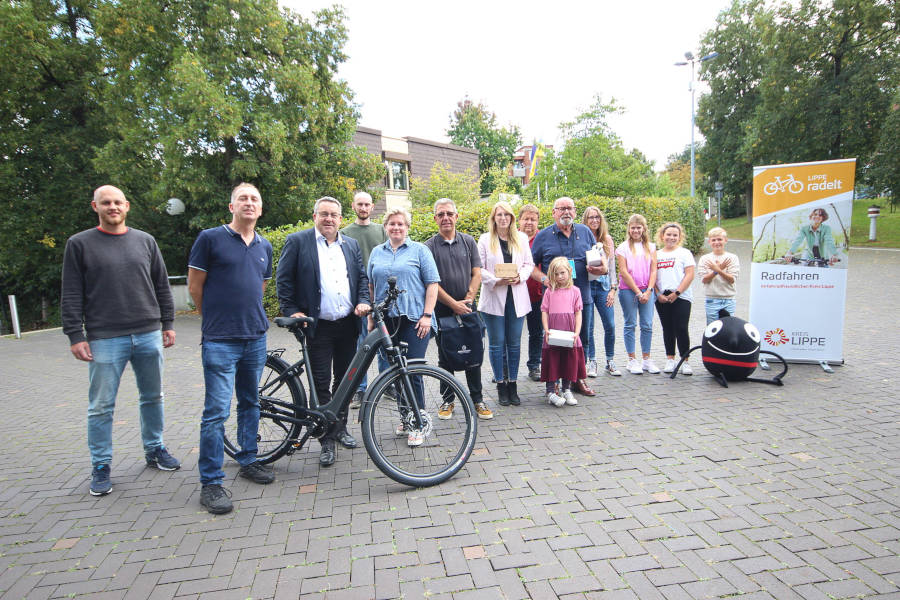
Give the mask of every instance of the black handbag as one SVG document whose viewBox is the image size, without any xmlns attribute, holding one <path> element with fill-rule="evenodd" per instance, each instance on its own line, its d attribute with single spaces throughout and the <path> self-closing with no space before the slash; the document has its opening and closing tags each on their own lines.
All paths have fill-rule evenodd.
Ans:
<svg viewBox="0 0 900 600">
<path fill-rule="evenodd" d="M 484 351 L 484 339 L 485 326 L 478 311 L 465 314 L 442 317 L 438 319 L 438 341 L 441 351 L 449 369 L 453 371 L 461 371 L 482 366 Z"/>
</svg>

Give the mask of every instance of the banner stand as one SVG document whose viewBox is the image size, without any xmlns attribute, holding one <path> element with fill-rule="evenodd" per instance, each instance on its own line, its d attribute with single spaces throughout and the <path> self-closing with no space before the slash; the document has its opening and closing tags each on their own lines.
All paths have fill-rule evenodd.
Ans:
<svg viewBox="0 0 900 600">
<path fill-rule="evenodd" d="M 842 350 L 850 240 L 850 224 L 855 181 L 856 159 L 837 160 L 754 167 L 753 186 L 753 237 L 750 291 L 750 321 L 760 330 L 760 349 L 774 351 L 788 362 L 818 364 L 825 372 L 834 373 L 831 364 L 843 364 Z M 761 368 L 766 369 L 765 361 L 760 361 Z"/>
</svg>

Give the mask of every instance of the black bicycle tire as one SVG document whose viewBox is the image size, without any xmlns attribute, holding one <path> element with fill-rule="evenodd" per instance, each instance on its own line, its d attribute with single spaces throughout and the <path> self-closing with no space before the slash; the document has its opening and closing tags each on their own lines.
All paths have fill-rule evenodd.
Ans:
<svg viewBox="0 0 900 600">
<path fill-rule="evenodd" d="M 284 430 L 285 436 L 274 448 L 257 454 L 257 461 L 263 464 L 274 462 L 286 454 L 290 448 L 291 441 L 297 438 L 301 426 L 291 422 L 288 429 Z M 267 355 L 266 363 L 260 380 L 263 384 L 269 379 L 265 376 L 267 368 L 277 375 L 283 374 L 291 365 L 276 355 Z M 305 392 L 294 377 L 284 381 L 290 393 L 293 404 L 301 406 L 306 406 Z M 233 459 L 238 451 L 237 445 L 230 440 L 226 434 L 224 438 L 224 445 L 225 453 Z M 272 421 L 273 426 L 283 429 L 273 418 L 261 417 L 260 422 L 260 427 L 266 427 L 265 421 Z M 236 420 L 236 414 L 229 417 Z"/>
<path fill-rule="evenodd" d="M 361 431 L 364 445 L 370 458 L 385 475 L 399 483 L 413 487 L 428 487 L 445 482 L 459 472 L 471 456 L 477 435 L 477 420 L 474 405 L 467 391 L 451 373 L 438 367 L 424 364 L 411 364 L 407 366 L 410 375 L 432 376 L 445 382 L 452 387 L 464 413 L 466 426 L 462 444 L 453 460 L 448 462 L 447 467 L 426 475 L 418 475 L 405 470 L 394 464 L 386 455 L 377 441 L 374 429 L 374 414 L 380 401 L 397 402 L 385 396 L 385 392 L 400 376 L 399 367 L 393 367 L 374 382 L 361 408 Z"/>
</svg>

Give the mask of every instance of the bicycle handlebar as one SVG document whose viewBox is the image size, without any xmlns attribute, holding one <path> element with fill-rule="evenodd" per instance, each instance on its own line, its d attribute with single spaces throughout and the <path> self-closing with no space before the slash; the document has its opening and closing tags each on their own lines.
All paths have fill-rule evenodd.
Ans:
<svg viewBox="0 0 900 600">
<path fill-rule="evenodd" d="M 399 290 L 396 288 L 397 280 L 396 276 L 390 276 L 387 280 L 388 288 L 386 296 L 384 300 L 375 304 L 373 307 L 372 311 L 377 319 L 383 320 L 383 313 L 388 312 L 393 304 L 399 296 L 401 294 L 406 292 L 406 290 Z"/>
</svg>

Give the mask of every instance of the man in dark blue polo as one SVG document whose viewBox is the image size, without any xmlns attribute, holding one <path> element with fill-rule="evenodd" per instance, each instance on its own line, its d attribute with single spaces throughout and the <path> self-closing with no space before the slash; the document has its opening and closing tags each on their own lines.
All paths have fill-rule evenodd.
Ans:
<svg viewBox="0 0 900 600">
<path fill-rule="evenodd" d="M 258 384 L 266 359 L 266 334 L 268 322 L 262 303 L 263 291 L 272 274 L 272 245 L 254 230 L 262 211 L 260 192 L 253 185 L 242 183 L 233 190 L 229 207 L 233 217 L 230 224 L 202 231 L 193 245 L 189 259 L 188 287 L 195 305 L 202 316 L 202 357 L 206 392 L 201 424 L 198 468 L 202 485 L 200 501 L 212 514 L 225 514 L 233 509 L 229 494 L 221 487 L 224 480 L 224 423 L 229 416 L 232 393 L 237 397 L 237 442 L 241 449 L 235 458 L 241 466 L 239 475 L 257 483 L 266 484 L 274 481 L 274 472 L 256 461 L 259 417 Z"/>
<path fill-rule="evenodd" d="M 575 203 L 570 197 L 561 197 L 554 202 L 553 213 L 554 223 L 537 233 L 531 249 L 535 267 L 531 277 L 546 286 L 548 281 L 546 273 L 552 260 L 560 256 L 568 258 L 573 267 L 574 283 L 581 293 L 584 312 L 593 310 L 586 260 L 586 253 L 594 244 L 594 237 L 589 228 L 582 224 L 575 223 Z M 582 379 L 574 384 L 574 391 L 591 397 L 596 394 Z M 582 326 L 580 336 L 583 347 L 587 347 L 587 328 Z"/>
</svg>

